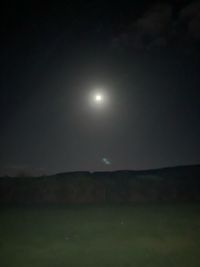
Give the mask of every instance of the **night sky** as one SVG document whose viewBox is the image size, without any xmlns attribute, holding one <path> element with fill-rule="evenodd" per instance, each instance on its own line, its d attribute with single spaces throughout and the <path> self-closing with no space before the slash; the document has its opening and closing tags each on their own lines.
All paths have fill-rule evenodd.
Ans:
<svg viewBox="0 0 200 267">
<path fill-rule="evenodd" d="M 1 8 L 0 77 L 0 168 L 40 170 L 46 173 L 52 173 L 68 171 L 83 171 L 135 169 L 144 169 L 200 163 L 200 14 L 200 1 L 151 1 L 124 1 L 113 4 L 106 1 L 67 1 L 63 4 L 56 3 L 52 4 L 43 3 L 30 5 L 30 0 L 23 5 L 7 3 Z M 100 105 L 94 102 L 91 95 L 95 90 L 103 93 L 105 97 Z"/>
</svg>

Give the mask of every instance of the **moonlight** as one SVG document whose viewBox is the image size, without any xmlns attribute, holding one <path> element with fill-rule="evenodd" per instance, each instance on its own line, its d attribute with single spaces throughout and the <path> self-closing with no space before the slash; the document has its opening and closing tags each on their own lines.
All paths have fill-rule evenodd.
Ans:
<svg viewBox="0 0 200 267">
<path fill-rule="evenodd" d="M 90 92 L 89 99 L 90 105 L 94 108 L 98 108 L 99 110 L 99 108 L 103 109 L 107 107 L 109 103 L 109 97 L 107 92 L 105 92 L 107 91 L 103 89 L 99 89 L 95 90 L 94 88 L 94 90 Z"/>
<path fill-rule="evenodd" d="M 103 96 L 101 94 L 97 94 L 96 96 L 95 94 L 95 100 L 98 104 L 99 103 L 103 101 Z"/>
</svg>

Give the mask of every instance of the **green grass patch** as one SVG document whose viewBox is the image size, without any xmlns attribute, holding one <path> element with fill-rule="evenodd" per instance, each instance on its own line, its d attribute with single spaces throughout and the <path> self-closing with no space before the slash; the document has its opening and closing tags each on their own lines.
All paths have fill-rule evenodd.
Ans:
<svg viewBox="0 0 200 267">
<path fill-rule="evenodd" d="M 18 266 L 23 267 L 63 267 L 88 266 L 143 267 L 157 267 L 155 266 L 168 267 L 178 266 L 185 267 L 200 267 L 200 205 L 196 204 L 172 204 L 170 205 L 141 205 L 95 206 L 51 207 L 0 208 L 0 266 L 5 267 L 14 267 Z"/>
</svg>

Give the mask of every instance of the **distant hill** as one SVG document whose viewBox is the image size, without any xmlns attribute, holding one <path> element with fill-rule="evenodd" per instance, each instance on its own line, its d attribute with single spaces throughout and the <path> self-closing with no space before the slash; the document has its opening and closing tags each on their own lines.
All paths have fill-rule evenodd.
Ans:
<svg viewBox="0 0 200 267">
<path fill-rule="evenodd" d="M 50 176 L 30 177 L 4 177 L 0 178 L 0 203 L 61 203 L 65 204 L 84 203 L 117 203 L 148 202 L 157 201 L 161 202 L 168 201 L 200 201 L 200 165 L 193 166 L 182 166 L 152 170 L 140 171 L 131 171 L 127 170 L 108 172 L 78 172 L 62 173 Z"/>
<path fill-rule="evenodd" d="M 0 177 L 6 177 L 4 176 L 13 177 L 30 177 L 30 176 L 34 177 L 38 177 L 44 175 L 45 171 L 46 170 L 39 168 L 41 169 L 32 168 L 28 166 L 15 166 L 11 165 L 13 166 L 1 167 L 0 168 Z"/>
</svg>

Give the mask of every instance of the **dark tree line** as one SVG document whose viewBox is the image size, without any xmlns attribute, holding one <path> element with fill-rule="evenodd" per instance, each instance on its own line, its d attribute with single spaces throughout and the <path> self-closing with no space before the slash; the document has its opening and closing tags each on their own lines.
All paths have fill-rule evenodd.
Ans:
<svg viewBox="0 0 200 267">
<path fill-rule="evenodd" d="M 0 203 L 61 203 L 65 204 L 84 203 L 121 203 L 162 201 L 177 201 L 200 200 L 200 166 L 192 166 L 190 167 L 180 167 L 148 171 L 136 172 L 132 171 L 104 172 L 88 173 L 90 172 L 79 172 L 59 174 L 53 176 L 33 177 L 17 177 L 13 178 L 7 177 L 0 178 Z"/>
</svg>

